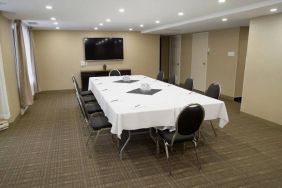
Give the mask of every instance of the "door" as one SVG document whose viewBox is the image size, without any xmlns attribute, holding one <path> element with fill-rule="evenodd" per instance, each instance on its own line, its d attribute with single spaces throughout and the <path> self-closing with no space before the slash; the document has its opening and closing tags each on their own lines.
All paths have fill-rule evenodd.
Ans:
<svg viewBox="0 0 282 188">
<path fill-rule="evenodd" d="M 208 49 L 208 32 L 203 32 L 205 33 L 199 33 L 193 34 L 192 39 L 192 59 L 191 72 L 191 76 L 194 81 L 194 88 L 197 90 L 205 92 L 206 88 L 206 79 L 207 69 Z"/>
<path fill-rule="evenodd" d="M 170 43 L 169 64 L 169 76 L 171 76 L 175 75 L 176 79 L 176 84 L 179 84 L 180 82 L 180 73 L 181 55 L 181 35 L 170 36 Z"/>
</svg>

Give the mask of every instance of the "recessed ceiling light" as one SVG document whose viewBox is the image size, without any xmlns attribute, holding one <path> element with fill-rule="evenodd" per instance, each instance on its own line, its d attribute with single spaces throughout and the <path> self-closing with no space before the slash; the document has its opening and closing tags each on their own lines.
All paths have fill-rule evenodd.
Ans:
<svg viewBox="0 0 282 188">
<path fill-rule="evenodd" d="M 120 7 L 119 12 L 123 13 L 125 10 L 126 9 L 121 8 Z"/>
<path fill-rule="evenodd" d="M 112 19 L 108 18 L 107 17 L 106 22 L 111 22 L 111 20 Z"/>
<path fill-rule="evenodd" d="M 129 28 L 129 31 L 133 31 L 133 29 L 131 28 Z"/>
<path fill-rule="evenodd" d="M 185 14 L 183 12 L 179 12 L 178 15 L 179 16 L 183 16 Z"/>
<path fill-rule="evenodd" d="M 218 0 L 218 3 L 225 3 L 227 1 L 225 0 Z"/>
<path fill-rule="evenodd" d="M 52 6 L 48 5 L 47 4 L 45 8 L 48 10 L 52 10 L 54 8 Z"/>
<path fill-rule="evenodd" d="M 98 27 L 94 27 L 94 30 L 98 30 Z"/>
<path fill-rule="evenodd" d="M 57 30 L 61 29 L 59 28 L 61 27 L 56 27 Z"/>
<path fill-rule="evenodd" d="M 99 23 L 100 26 L 103 26 L 103 23 Z"/>
<path fill-rule="evenodd" d="M 58 25 L 58 22 L 54 22 L 54 25 Z"/>
<path fill-rule="evenodd" d="M 161 22 L 158 20 L 156 20 L 155 23 L 158 24 Z"/>
<path fill-rule="evenodd" d="M 140 24 L 140 27 L 144 27 L 144 25 L 142 24 Z"/>
<path fill-rule="evenodd" d="M 228 21 L 228 19 L 226 18 L 222 18 L 223 23 L 224 22 Z"/>
<path fill-rule="evenodd" d="M 275 12 L 279 9 L 275 8 L 273 8 L 269 10 L 271 11 L 269 12 Z"/>
<path fill-rule="evenodd" d="M 55 21 L 57 19 L 54 17 L 49 18 L 53 21 Z"/>
</svg>

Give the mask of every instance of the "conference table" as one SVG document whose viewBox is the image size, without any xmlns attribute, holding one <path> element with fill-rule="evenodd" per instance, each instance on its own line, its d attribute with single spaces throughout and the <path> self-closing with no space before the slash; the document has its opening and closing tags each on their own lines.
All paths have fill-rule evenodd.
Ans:
<svg viewBox="0 0 282 188">
<path fill-rule="evenodd" d="M 112 124 L 111 133 L 116 135 L 120 139 L 123 130 L 129 131 L 129 135 L 128 138 L 120 151 L 120 157 L 122 157 L 122 153 L 130 138 L 130 131 L 135 130 L 149 128 L 169 129 L 173 130 L 178 116 L 182 109 L 186 106 L 192 103 L 197 103 L 202 105 L 205 111 L 205 116 L 204 120 L 212 120 L 219 119 L 219 127 L 223 128 L 229 121 L 225 103 L 222 101 L 208 97 L 204 95 L 164 82 L 142 75 L 134 75 L 129 76 L 130 80 L 125 80 L 123 76 L 99 77 L 91 77 L 89 80 L 89 91 L 91 89 L 109 122 Z M 149 91 L 143 91 L 140 87 L 144 83 L 149 85 L 152 89 Z"/>
</svg>

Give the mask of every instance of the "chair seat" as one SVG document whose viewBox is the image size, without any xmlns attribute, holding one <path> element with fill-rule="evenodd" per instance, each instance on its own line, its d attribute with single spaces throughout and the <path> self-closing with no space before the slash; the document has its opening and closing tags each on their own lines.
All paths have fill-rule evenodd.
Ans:
<svg viewBox="0 0 282 188">
<path fill-rule="evenodd" d="M 95 103 L 90 102 L 92 103 L 87 103 L 85 106 L 85 108 L 88 114 L 96 113 L 97 112 L 101 112 L 102 110 L 100 106 L 97 102 Z"/>
<path fill-rule="evenodd" d="M 81 93 L 80 93 L 82 96 L 93 95 L 92 91 L 90 90 L 86 91 L 81 91 Z"/>
<path fill-rule="evenodd" d="M 102 115 L 98 115 L 100 116 L 91 116 L 89 120 L 89 125 L 95 130 L 99 130 L 105 128 L 110 128 L 112 126 L 110 122 L 109 124 L 107 117 Z"/>
<path fill-rule="evenodd" d="M 83 101 L 86 103 L 94 101 L 96 101 L 96 99 L 94 95 L 89 95 L 85 96 L 82 96 Z"/>
<path fill-rule="evenodd" d="M 169 130 L 162 130 L 164 131 L 158 130 L 158 133 L 162 139 L 163 139 L 170 144 L 172 143 L 172 140 L 175 133 L 175 131 L 170 132 Z M 174 143 L 189 141 L 192 141 L 193 140 L 195 135 L 193 134 L 189 135 L 178 135 L 175 139 Z"/>
</svg>

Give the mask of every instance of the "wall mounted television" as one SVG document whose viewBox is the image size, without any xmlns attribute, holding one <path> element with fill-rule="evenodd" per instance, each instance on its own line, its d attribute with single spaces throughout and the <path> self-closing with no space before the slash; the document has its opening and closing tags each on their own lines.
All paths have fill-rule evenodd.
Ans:
<svg viewBox="0 0 282 188">
<path fill-rule="evenodd" d="M 85 60 L 88 61 L 107 60 L 121 60 L 124 58 L 123 51 L 123 38 L 85 38 L 84 40 L 84 44 Z"/>
</svg>

